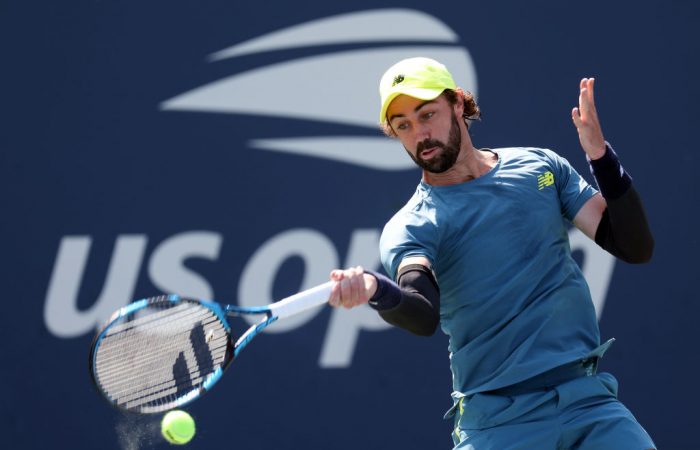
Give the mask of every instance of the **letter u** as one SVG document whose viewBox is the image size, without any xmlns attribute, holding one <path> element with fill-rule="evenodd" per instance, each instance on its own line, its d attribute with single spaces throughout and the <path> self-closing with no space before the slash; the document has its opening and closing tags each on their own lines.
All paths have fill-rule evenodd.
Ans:
<svg viewBox="0 0 700 450">
<path fill-rule="evenodd" d="M 76 337 L 88 332 L 109 318 L 114 311 L 130 302 L 134 291 L 147 242 L 146 235 L 122 235 L 117 238 L 105 281 L 99 297 L 88 310 L 78 310 L 77 300 L 92 240 L 91 236 L 66 236 L 62 238 L 47 293 L 44 311 L 44 321 L 49 331 L 57 337 L 66 338 Z"/>
</svg>

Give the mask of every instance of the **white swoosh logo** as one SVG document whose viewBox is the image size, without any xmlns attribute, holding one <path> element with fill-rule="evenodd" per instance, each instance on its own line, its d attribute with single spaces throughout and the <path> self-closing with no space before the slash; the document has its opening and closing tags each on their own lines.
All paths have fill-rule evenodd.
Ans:
<svg viewBox="0 0 700 450">
<path fill-rule="evenodd" d="M 433 17 L 423 12 L 406 9 L 378 9 L 374 10 L 356 12 L 312 21 L 261 36 L 219 51 L 209 55 L 208 60 L 213 61 L 260 52 L 319 45 L 377 42 L 433 42 L 454 43 L 458 42 L 458 36 L 449 28 Z"/>
<path fill-rule="evenodd" d="M 463 46 L 433 45 L 387 46 L 322 54 L 269 65 L 236 74 L 191 90 L 161 103 L 160 108 L 166 111 L 187 111 L 234 114 L 246 114 L 333 123 L 372 129 L 375 135 L 366 137 L 346 136 L 319 139 L 314 137 L 265 139 L 258 139 L 248 142 L 254 148 L 324 158 L 381 170 L 403 170 L 415 167 L 398 143 L 381 136 L 376 121 L 376 111 L 378 107 L 378 82 L 385 69 L 400 59 L 416 56 L 427 56 L 443 62 L 454 73 L 458 74 L 463 87 L 476 93 L 476 75 L 470 55 Z M 424 13 L 407 10 L 378 10 L 343 15 L 311 22 L 263 36 L 213 54 L 210 59 L 217 60 L 248 53 L 317 43 L 348 42 L 349 30 L 355 30 L 351 42 L 376 40 L 386 41 L 386 24 L 392 24 L 395 30 L 422 30 L 420 37 L 425 40 L 452 42 L 457 38 L 445 25 Z M 396 34 L 393 40 L 417 40 L 416 34 Z M 406 21 L 412 25 L 406 26 L 398 20 Z"/>
<path fill-rule="evenodd" d="M 313 137 L 274 139 L 257 139 L 249 141 L 249 145 L 253 148 L 328 159 L 355 165 L 366 168 L 390 171 L 404 170 L 417 167 L 397 143 L 384 138 L 339 136 L 337 137 Z"/>
</svg>

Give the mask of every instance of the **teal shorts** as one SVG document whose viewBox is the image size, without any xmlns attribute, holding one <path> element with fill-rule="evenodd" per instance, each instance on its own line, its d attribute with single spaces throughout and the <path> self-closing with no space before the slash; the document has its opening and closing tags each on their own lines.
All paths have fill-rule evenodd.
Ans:
<svg viewBox="0 0 700 450">
<path fill-rule="evenodd" d="M 578 378 L 559 385 L 551 389 L 512 396 L 479 393 L 460 399 L 455 416 L 455 428 L 453 433 L 454 449 L 467 450 L 496 450 L 567 449 L 590 450 L 599 449 L 636 450 L 654 449 L 655 445 L 650 437 L 628 409 L 617 398 L 617 381 L 610 373 L 602 373 Z"/>
</svg>

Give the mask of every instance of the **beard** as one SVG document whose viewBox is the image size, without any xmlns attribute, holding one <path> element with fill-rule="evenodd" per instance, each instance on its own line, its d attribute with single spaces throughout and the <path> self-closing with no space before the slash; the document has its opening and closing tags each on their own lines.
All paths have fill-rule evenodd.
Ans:
<svg viewBox="0 0 700 450">
<path fill-rule="evenodd" d="M 451 117 L 451 125 L 447 144 L 443 143 L 439 140 L 427 139 L 419 143 L 416 150 L 416 157 L 410 151 L 406 150 L 409 155 L 418 166 L 427 171 L 433 173 L 442 173 L 454 166 L 460 151 L 461 145 L 461 137 L 459 124 L 453 111 Z M 442 152 L 429 160 L 425 160 L 421 158 L 421 154 L 427 149 L 434 147 L 442 148 Z"/>
</svg>

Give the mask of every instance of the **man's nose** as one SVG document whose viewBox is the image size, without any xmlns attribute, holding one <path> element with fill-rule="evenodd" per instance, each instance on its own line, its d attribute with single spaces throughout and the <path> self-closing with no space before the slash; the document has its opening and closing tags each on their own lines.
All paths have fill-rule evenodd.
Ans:
<svg viewBox="0 0 700 450">
<path fill-rule="evenodd" d="M 430 139 L 430 130 L 428 126 L 423 124 L 417 124 L 415 130 L 416 128 L 416 141 L 418 142 L 422 142 L 428 139 Z"/>
</svg>

